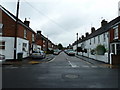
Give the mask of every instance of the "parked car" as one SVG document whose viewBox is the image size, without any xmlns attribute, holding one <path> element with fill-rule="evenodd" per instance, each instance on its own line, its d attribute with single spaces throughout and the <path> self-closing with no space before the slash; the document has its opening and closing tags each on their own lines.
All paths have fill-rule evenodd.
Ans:
<svg viewBox="0 0 120 90">
<path fill-rule="evenodd" d="M 67 54 L 71 56 L 75 56 L 76 52 L 73 50 L 69 50 L 68 49 Z"/>
<path fill-rule="evenodd" d="M 54 50 L 53 54 L 56 55 L 58 55 L 61 51 L 57 49 L 55 50 Z"/>
<path fill-rule="evenodd" d="M 6 61 L 5 56 L 5 55 L 0 54 L 0 64 L 1 64 Z"/>
<path fill-rule="evenodd" d="M 38 51 L 33 51 L 32 55 L 30 56 L 33 58 L 37 58 L 40 59 L 38 58 L 42 59 L 46 57 L 46 53 L 45 55 L 44 51 L 40 50 Z"/>
</svg>

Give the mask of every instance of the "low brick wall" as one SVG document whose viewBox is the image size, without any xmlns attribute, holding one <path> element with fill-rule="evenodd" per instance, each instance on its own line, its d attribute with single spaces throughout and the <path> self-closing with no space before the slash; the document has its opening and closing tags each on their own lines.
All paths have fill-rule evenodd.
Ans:
<svg viewBox="0 0 120 90">
<path fill-rule="evenodd" d="M 112 55 L 112 65 L 120 65 L 120 55 Z"/>
</svg>

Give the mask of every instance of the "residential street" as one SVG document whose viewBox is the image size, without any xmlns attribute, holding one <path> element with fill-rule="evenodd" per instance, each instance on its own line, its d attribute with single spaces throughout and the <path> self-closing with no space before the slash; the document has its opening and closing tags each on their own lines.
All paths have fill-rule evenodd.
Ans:
<svg viewBox="0 0 120 90">
<path fill-rule="evenodd" d="M 3 78 L 2 82 L 3 88 L 118 88 L 118 72 L 117 68 L 115 69 L 106 67 L 104 64 L 98 64 L 94 65 L 90 63 L 78 58 L 74 56 L 69 56 L 67 55 L 63 52 L 59 53 L 61 54 L 55 56 L 51 61 L 46 62 L 32 65 L 13 66 L 7 65 L 9 66 L 3 66 L 2 70 L 3 70 L 2 78 Z"/>
</svg>

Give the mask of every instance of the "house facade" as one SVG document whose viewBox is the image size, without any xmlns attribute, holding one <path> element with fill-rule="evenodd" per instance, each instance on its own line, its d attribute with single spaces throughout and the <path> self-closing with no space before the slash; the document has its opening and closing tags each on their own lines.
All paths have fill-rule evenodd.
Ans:
<svg viewBox="0 0 120 90">
<path fill-rule="evenodd" d="M 40 49 L 44 50 L 43 47 L 44 49 L 44 44 L 47 40 L 43 38 L 45 38 L 41 33 L 39 30 L 36 34 L 29 26 L 30 23 L 26 18 L 24 22 L 22 22 L 19 18 L 17 24 L 17 30 L 16 27 L 16 17 L 11 13 L 3 7 L 1 5 L 0 8 L 1 15 L 0 16 L 1 16 L 0 21 L 0 54 L 5 55 L 6 59 L 12 60 L 10 59 L 15 59 L 14 55 L 15 56 L 16 54 L 16 60 L 17 58 L 18 53 L 23 53 L 23 58 L 25 58 L 31 55 L 34 50 L 42 50 Z M 16 49 L 16 53 L 15 51 Z"/>
<path fill-rule="evenodd" d="M 113 55 L 115 55 L 119 57 L 120 53 L 119 44 L 120 46 L 120 17 L 118 17 L 108 23 L 106 20 L 102 20 L 101 25 L 102 26 L 98 29 L 96 31 L 94 27 L 91 28 L 91 34 L 86 33 L 86 36 L 82 36 L 78 41 L 78 47 L 82 48 L 81 49 L 81 50 L 78 54 L 86 57 L 101 61 L 106 63 L 115 64 L 119 64 L 120 60 L 119 62 L 118 60 L 113 58 Z M 77 46 L 77 42 L 76 40 L 74 44 L 73 42 L 73 49 L 76 50 Z M 113 63 L 114 62 L 116 63 Z"/>
</svg>

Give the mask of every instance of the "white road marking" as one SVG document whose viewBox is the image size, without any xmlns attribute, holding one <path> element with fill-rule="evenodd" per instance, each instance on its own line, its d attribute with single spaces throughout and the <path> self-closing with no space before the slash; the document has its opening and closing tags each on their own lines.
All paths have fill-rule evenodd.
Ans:
<svg viewBox="0 0 120 90">
<path fill-rule="evenodd" d="M 51 62 L 55 60 L 55 58 L 53 58 L 53 59 L 47 62 L 45 63 L 47 63 Z"/>
<path fill-rule="evenodd" d="M 69 63 L 73 68 L 78 67 L 80 66 L 74 65 L 69 61 L 68 60 Z"/>
</svg>

